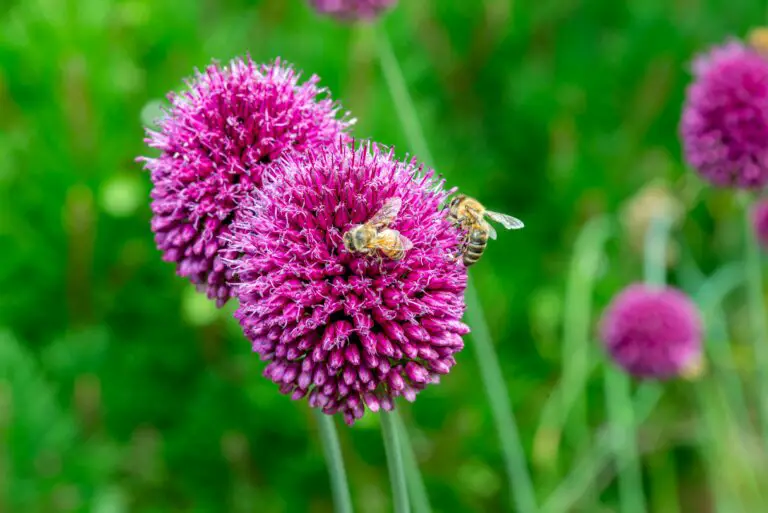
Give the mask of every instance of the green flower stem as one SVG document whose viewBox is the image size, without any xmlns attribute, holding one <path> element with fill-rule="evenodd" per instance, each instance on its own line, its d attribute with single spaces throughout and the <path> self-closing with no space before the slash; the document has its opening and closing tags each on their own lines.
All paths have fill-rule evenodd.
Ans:
<svg viewBox="0 0 768 513">
<path fill-rule="evenodd" d="M 503 377 L 493 346 L 479 299 L 471 281 L 469 279 L 466 292 L 467 320 L 472 329 L 472 336 L 482 377 L 500 438 L 508 472 L 513 501 L 517 506 L 518 511 L 532 513 L 537 511 L 533 488 L 526 464 L 524 452 L 521 446 L 517 429 Z M 431 166 L 435 165 L 429 150 L 401 69 L 399 65 L 386 33 L 382 30 L 378 36 L 378 52 L 383 73 L 389 88 L 396 111 L 408 139 L 414 151 Z"/>
<path fill-rule="evenodd" d="M 619 469 L 618 474 L 618 484 L 620 504 L 620 513 L 643 513 L 645 509 L 641 466 L 638 455 L 636 433 L 636 426 L 631 395 L 631 385 L 629 377 L 612 366 L 607 365 L 604 372 L 605 390 L 609 421 L 610 425 L 615 427 L 611 433 L 611 444 L 613 455 Z"/>
<path fill-rule="evenodd" d="M 406 482 L 406 477 L 403 458 L 403 452 L 400 441 L 395 413 L 382 410 L 380 416 L 383 437 L 393 495 L 393 509 L 395 513 L 410 513 L 410 507 Z"/>
<path fill-rule="evenodd" d="M 312 408 L 318 423 L 319 431 L 323 449 L 328 468 L 334 505 L 334 511 L 337 513 L 352 513 L 353 509 L 338 437 L 334 422 L 334 417 L 325 414 L 318 409 Z"/>
<path fill-rule="evenodd" d="M 759 409 L 762 422 L 762 432 L 763 442 L 768 447 L 768 324 L 766 324 L 766 307 L 763 290 L 763 281 L 761 265 L 761 254 L 752 223 L 750 208 L 752 204 L 747 197 L 743 197 L 745 236 L 745 259 L 747 278 L 748 308 L 752 331 L 759 390 Z"/>
<path fill-rule="evenodd" d="M 510 405 L 510 401 L 498 360 L 495 353 L 486 322 L 482 313 L 480 302 L 472 282 L 469 279 L 466 292 L 467 319 L 472 328 L 471 333 L 482 380 L 489 400 L 493 416 L 500 439 L 510 482 L 513 502 L 516 506 L 516 510 L 522 512 L 534 512 L 538 510 L 532 483 L 528 472 L 525 455 L 521 445 L 515 419 Z"/>
<path fill-rule="evenodd" d="M 392 414 L 397 425 L 397 429 L 400 436 L 408 489 L 411 503 L 414 513 L 431 513 L 431 509 L 427 492 L 423 479 L 419 470 L 418 465 L 405 425 L 396 410 L 392 410 Z"/>
<path fill-rule="evenodd" d="M 669 217 L 663 216 L 654 216 L 651 220 L 650 224 L 646 232 L 644 244 L 644 280 L 647 285 L 652 286 L 663 287 L 666 283 L 666 277 L 667 245 L 671 221 Z"/>
</svg>

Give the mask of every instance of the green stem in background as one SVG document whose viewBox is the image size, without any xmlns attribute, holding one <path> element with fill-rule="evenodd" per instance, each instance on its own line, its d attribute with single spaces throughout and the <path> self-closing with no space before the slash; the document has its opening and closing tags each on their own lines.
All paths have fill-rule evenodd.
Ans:
<svg viewBox="0 0 768 513">
<path fill-rule="evenodd" d="M 609 425 L 615 428 L 611 432 L 611 445 L 617 468 L 623 469 L 618 472 L 618 484 L 621 513 L 643 513 L 645 509 L 641 467 L 638 455 L 636 431 L 630 382 L 629 377 L 612 366 L 606 365 L 604 373 L 605 390 L 608 414 Z"/>
<path fill-rule="evenodd" d="M 471 280 L 468 279 L 466 293 L 467 319 L 472 328 L 471 334 L 481 375 L 490 404 L 493 416 L 500 439 L 510 482 L 513 502 L 519 512 L 535 512 L 537 509 L 534 491 L 513 413 L 510 405 L 510 401 L 498 360 L 494 351 L 488 328 L 482 313 L 478 296 Z"/>
<path fill-rule="evenodd" d="M 609 464 L 611 460 L 613 439 L 616 426 L 609 426 L 607 432 L 601 434 L 592 447 L 580 461 L 572 467 L 571 471 L 556 490 L 549 496 L 541 508 L 540 513 L 566 513 L 572 511 L 581 498 L 589 491 L 598 495 L 600 491 L 595 484 L 597 479 Z M 661 397 L 663 389 L 656 383 L 645 383 L 639 386 L 633 401 L 634 418 L 635 426 L 640 425 L 648 418 Z M 617 473 L 622 471 L 621 462 L 618 463 Z"/>
<path fill-rule="evenodd" d="M 758 397 L 759 409 L 761 415 L 763 443 L 768 447 L 768 326 L 766 322 L 766 307 L 763 291 L 763 281 L 761 265 L 761 254 L 752 222 L 751 213 L 751 203 L 748 196 L 742 196 L 742 202 L 744 209 L 745 243 L 745 264 L 747 276 L 748 309 L 751 324 L 754 347 L 759 393 Z"/>
<path fill-rule="evenodd" d="M 466 294 L 467 320 L 472 329 L 472 334 L 481 374 L 501 442 L 514 502 L 517 506 L 518 511 L 529 513 L 537 510 L 533 488 L 526 464 L 526 458 L 520 442 L 515 420 L 511 410 L 508 394 L 485 320 L 482 307 L 472 282 L 468 279 Z M 415 152 L 430 165 L 435 165 L 429 150 L 401 69 L 399 65 L 386 33 L 382 30 L 378 35 L 378 52 L 383 73 L 388 85 L 397 114 L 410 143 Z"/>
<path fill-rule="evenodd" d="M 420 159 L 430 166 L 436 166 L 430 152 L 417 113 L 416 109 L 407 87 L 405 79 L 385 30 L 383 28 L 378 32 L 377 43 L 378 53 L 383 74 L 392 98 L 394 106 L 401 124 L 412 149 Z"/>
<path fill-rule="evenodd" d="M 653 216 L 645 235 L 644 248 L 644 280 L 647 285 L 651 286 L 662 287 L 666 285 L 666 277 L 667 247 L 669 231 L 671 227 L 671 219 L 666 216 Z"/>
<path fill-rule="evenodd" d="M 409 494 L 412 507 L 414 513 L 432 513 L 426 488 L 419 470 L 417 461 L 405 425 L 400 417 L 394 409 L 392 413 L 394 417 L 398 432 L 400 436 L 405 469 Z"/>
<path fill-rule="evenodd" d="M 400 442 L 400 436 L 398 432 L 397 423 L 395 419 L 395 413 L 382 410 L 380 414 L 381 425 L 393 496 L 393 511 L 396 513 L 409 513 L 410 510 L 403 457 L 403 449 Z"/>
<path fill-rule="evenodd" d="M 563 365 L 561 382 L 563 393 L 563 403 L 558 410 L 559 424 L 579 450 L 587 443 L 589 436 L 589 425 L 587 419 L 586 394 L 582 393 L 587 385 L 590 366 L 590 360 L 592 320 L 592 297 L 605 244 L 611 233 L 611 224 L 609 219 L 603 216 L 592 219 L 584 225 L 575 242 L 566 285 L 564 304 L 562 361 Z"/>
<path fill-rule="evenodd" d="M 334 422 L 334 417 L 329 415 L 324 414 L 320 409 L 312 408 L 318 423 L 319 431 L 323 449 L 329 473 L 332 493 L 334 504 L 334 511 L 337 513 L 352 513 L 353 509 L 338 437 Z"/>
</svg>

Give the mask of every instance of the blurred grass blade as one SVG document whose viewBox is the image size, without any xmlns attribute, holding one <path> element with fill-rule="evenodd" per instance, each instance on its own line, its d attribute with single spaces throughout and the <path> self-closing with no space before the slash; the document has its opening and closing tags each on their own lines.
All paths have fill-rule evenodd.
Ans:
<svg viewBox="0 0 768 513">
<path fill-rule="evenodd" d="M 764 300 L 763 279 L 761 265 L 761 253 L 751 220 L 751 203 L 748 196 L 742 196 L 742 203 L 744 208 L 745 246 L 745 264 L 747 275 L 748 310 L 750 318 L 758 383 L 758 401 L 762 427 L 762 434 L 764 449 L 768 449 L 768 326 L 766 322 L 766 305 Z"/>
<path fill-rule="evenodd" d="M 503 377 L 492 343 L 480 302 L 471 280 L 468 278 L 466 297 L 468 322 L 472 329 L 472 336 L 480 370 L 500 439 L 509 478 L 513 502 L 521 512 L 537 512 L 535 496 L 524 453 L 520 440 Z M 386 33 L 382 29 L 378 35 L 378 51 L 383 73 L 387 82 L 400 121 L 414 151 L 431 166 L 435 165 L 429 150 L 411 97 L 399 65 Z"/>
<path fill-rule="evenodd" d="M 423 481 L 408 433 L 404 423 L 395 409 L 392 412 L 400 437 L 409 494 L 412 507 L 414 513 L 432 513 L 427 492 L 426 487 Z"/>
<path fill-rule="evenodd" d="M 587 418 L 586 394 L 583 393 L 587 383 L 590 366 L 590 332 L 592 328 L 592 297 L 604 246 L 611 232 L 611 224 L 609 218 L 601 216 L 593 219 L 585 224 L 575 242 L 566 287 L 563 326 L 562 373 L 561 388 L 564 400 L 559 409 L 559 424 L 556 428 L 562 427 L 571 440 L 579 449 L 588 442 L 589 430 Z"/>
<path fill-rule="evenodd" d="M 343 459 L 333 416 L 325 414 L 320 410 L 316 408 L 311 408 L 317 420 L 324 453 L 329 473 L 335 513 L 352 513 L 352 503 L 347 480 Z"/>
<path fill-rule="evenodd" d="M 471 335 L 477 358 L 482 380 L 489 398 L 492 413 L 500 439 L 510 482 L 513 503 L 516 504 L 517 510 L 523 512 L 537 512 L 535 494 L 527 466 L 525 454 L 521 444 L 514 416 L 510 405 L 510 401 L 498 360 L 494 351 L 488 328 L 482 313 L 479 299 L 471 279 L 468 279 L 466 293 L 467 319 L 472 329 Z"/>
<path fill-rule="evenodd" d="M 698 286 L 695 299 L 706 322 L 706 348 L 709 356 L 709 360 L 716 363 L 717 368 L 722 369 L 718 374 L 737 423 L 743 429 L 751 432 L 753 428 L 743 385 L 737 371 L 737 364 L 729 338 L 726 321 L 722 305 L 725 297 L 743 285 L 746 276 L 743 265 L 739 261 L 721 267 L 710 277 Z"/>
<path fill-rule="evenodd" d="M 631 396 L 629 377 L 611 365 L 606 365 L 604 370 L 605 390 L 609 424 L 615 428 L 611 430 L 611 446 L 618 470 L 618 482 L 621 513 L 643 513 L 645 509 L 642 478 L 642 471 L 637 448 L 636 424 L 634 419 L 633 404 Z"/>
<path fill-rule="evenodd" d="M 403 450 L 400 440 L 397 424 L 395 417 L 396 413 L 382 410 L 380 414 L 381 422 L 381 426 L 393 496 L 393 511 L 396 513 L 409 513 L 410 510 L 403 457 Z"/>
<path fill-rule="evenodd" d="M 600 492 L 595 487 L 596 479 L 610 462 L 611 455 L 612 433 L 618 427 L 609 425 L 607 431 L 600 436 L 585 456 L 577 464 L 573 466 L 568 476 L 563 480 L 558 488 L 550 495 L 541 508 L 540 513 L 566 513 L 574 511 L 574 507 L 586 492 L 590 491 L 594 493 Z M 634 428 L 643 423 L 651 413 L 661 397 L 663 389 L 655 383 L 644 383 L 638 387 L 633 401 L 635 414 L 634 421 Z M 617 471 L 621 471 L 620 467 Z"/>
<path fill-rule="evenodd" d="M 423 161 L 428 165 L 433 167 L 437 166 L 431 154 L 412 99 L 408 90 L 406 82 L 386 32 L 382 26 L 377 35 L 377 48 L 383 74 L 392 98 L 397 114 L 412 150 Z"/>
</svg>

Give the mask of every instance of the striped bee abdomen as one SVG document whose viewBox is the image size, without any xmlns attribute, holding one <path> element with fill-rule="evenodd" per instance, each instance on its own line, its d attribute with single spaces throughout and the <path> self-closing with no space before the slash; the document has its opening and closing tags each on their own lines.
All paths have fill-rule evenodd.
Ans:
<svg viewBox="0 0 768 513">
<path fill-rule="evenodd" d="M 471 230 L 463 256 L 463 263 L 467 267 L 477 262 L 482 255 L 487 245 L 488 237 L 488 233 L 484 230 L 475 229 Z"/>
</svg>

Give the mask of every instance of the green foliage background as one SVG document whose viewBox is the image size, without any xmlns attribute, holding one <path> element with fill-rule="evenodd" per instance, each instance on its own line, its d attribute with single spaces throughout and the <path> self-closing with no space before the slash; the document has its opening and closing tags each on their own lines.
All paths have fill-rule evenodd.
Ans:
<svg viewBox="0 0 768 513">
<path fill-rule="evenodd" d="M 369 30 L 315 17 L 301 0 L 2 0 L 0 7 L 0 512 L 328 512 L 333 508 L 315 423 L 304 403 L 291 402 L 260 376 L 263 368 L 231 318 L 233 304 L 218 312 L 160 260 L 149 229 L 149 178 L 134 159 L 145 152 L 143 130 L 167 91 L 179 89 L 195 67 L 249 53 L 258 62 L 281 56 L 309 74 L 314 73 L 359 121 L 354 134 L 394 145 L 400 154 L 413 151 L 401 128 L 377 58 L 376 41 Z M 588 327 L 616 290 L 642 276 L 642 256 L 632 251 L 628 233 L 615 229 L 600 263 L 594 297 L 571 290 L 580 306 L 593 304 L 593 312 L 569 315 L 565 297 L 574 242 L 586 221 L 604 213 L 614 225 L 623 203 L 650 180 L 665 180 L 687 209 L 686 220 L 675 234 L 681 257 L 669 277 L 693 293 L 700 277 L 743 257 L 741 209 L 730 193 L 707 190 L 682 166 L 677 130 L 689 59 L 699 50 L 745 31 L 765 18 L 765 7 L 756 2 L 713 0 L 580 0 L 504 1 L 403 0 L 378 28 L 387 32 L 405 74 L 438 169 L 453 183 L 493 208 L 525 219 L 526 230 L 502 234 L 473 272 L 498 351 L 541 502 L 588 456 L 606 421 L 602 378 L 597 370 L 579 391 L 576 412 L 551 429 L 542 428 L 543 405 L 560 386 L 563 367 L 574 355 L 562 353 L 562 339 L 575 322 Z M 753 364 L 742 291 L 734 294 L 728 308 L 729 329 L 721 338 L 732 343 L 736 367 L 715 369 L 700 383 L 672 382 L 639 433 L 649 511 L 710 512 L 715 501 L 708 473 L 735 476 L 729 493 L 744 505 L 750 496 L 749 481 L 765 469 L 764 454 L 746 426 L 729 424 L 731 399 L 717 377 L 741 375 L 751 400 Z M 468 346 L 451 375 L 402 408 L 435 511 L 508 511 L 510 504 L 503 463 L 473 352 Z M 368 415 L 353 428 L 339 429 L 356 507 L 363 512 L 390 512 L 389 488 L 377 417 Z M 610 464 L 588 483 L 588 494 L 572 511 L 616 511 L 617 497 Z M 603 358 L 590 336 L 583 354 L 601 370 Z M 729 458 L 710 457 L 727 443 Z"/>
</svg>

